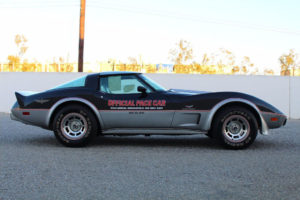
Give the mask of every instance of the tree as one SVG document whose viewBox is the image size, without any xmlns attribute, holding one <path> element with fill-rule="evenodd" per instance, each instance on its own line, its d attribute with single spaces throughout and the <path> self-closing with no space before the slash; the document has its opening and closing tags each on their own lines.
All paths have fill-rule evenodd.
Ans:
<svg viewBox="0 0 300 200">
<path fill-rule="evenodd" d="M 28 41 L 24 35 L 21 35 L 19 34 L 15 36 L 15 43 L 17 47 L 17 51 L 16 55 L 9 55 L 7 59 L 8 59 L 9 63 L 9 71 L 18 71 L 19 69 L 18 70 L 19 65 L 22 61 L 23 56 L 26 52 L 28 50 L 27 41 Z"/>
<path fill-rule="evenodd" d="M 293 70 L 293 74 L 294 76 L 294 71 L 296 67 L 297 69 L 297 62 L 296 64 L 297 55 L 292 48 L 288 54 L 283 54 L 279 59 L 281 66 L 281 75 L 286 76 L 290 76 L 290 72 L 292 68 Z"/>
<path fill-rule="evenodd" d="M 128 57 L 128 60 L 129 64 L 136 65 L 137 65 L 137 59 L 133 57 Z"/>
<path fill-rule="evenodd" d="M 139 70 L 137 59 L 134 57 L 128 57 L 128 62 L 127 69 L 125 70 L 132 71 L 140 71 L 140 68 Z"/>
<path fill-rule="evenodd" d="M 210 60 L 210 59 L 207 54 L 206 52 L 203 56 L 203 58 L 201 64 L 202 65 L 208 65 L 208 64 Z"/>
<path fill-rule="evenodd" d="M 233 74 L 235 74 L 239 72 L 240 71 L 240 67 L 238 66 L 233 66 L 232 71 Z"/>
<path fill-rule="evenodd" d="M 264 70 L 264 75 L 274 75 L 274 71 L 275 70 L 271 69 L 268 68 Z"/>
<path fill-rule="evenodd" d="M 25 54 L 28 48 L 27 43 L 28 40 L 27 39 L 23 34 L 21 35 L 20 36 L 19 34 L 15 36 L 15 42 L 18 48 L 18 56 L 21 57 Z"/>
<path fill-rule="evenodd" d="M 193 58 L 193 50 L 189 42 L 186 41 L 181 39 L 179 42 L 180 43 L 177 43 L 175 48 L 171 49 L 169 53 L 172 61 L 176 64 L 180 65 L 183 64 L 187 64 L 187 62 Z"/>
<path fill-rule="evenodd" d="M 221 48 L 220 50 L 220 54 L 217 54 L 216 58 L 217 57 L 219 58 L 217 62 L 218 72 L 223 74 L 225 70 L 226 71 L 227 71 L 226 68 L 233 69 L 233 68 L 235 64 L 235 58 L 236 58 L 234 54 L 230 51 L 224 48 Z"/>
<path fill-rule="evenodd" d="M 169 51 L 169 56 L 172 61 L 173 63 L 174 61 L 174 68 L 175 72 L 184 73 L 188 72 L 189 70 L 184 68 L 186 68 L 186 66 L 184 66 L 190 62 L 188 61 L 191 61 L 193 57 L 193 50 L 190 43 L 188 41 L 184 40 L 181 39 L 176 45 L 177 46 Z"/>
<path fill-rule="evenodd" d="M 253 74 L 253 75 L 257 73 L 258 71 L 258 69 L 256 68 L 254 68 L 254 64 L 251 62 L 250 57 L 246 56 L 244 56 L 242 61 L 241 64 L 241 70 L 243 74 Z"/>
</svg>

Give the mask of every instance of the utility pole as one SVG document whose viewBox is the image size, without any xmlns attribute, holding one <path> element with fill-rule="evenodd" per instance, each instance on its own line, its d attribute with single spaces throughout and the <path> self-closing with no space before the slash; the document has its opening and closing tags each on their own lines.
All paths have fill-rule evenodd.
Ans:
<svg viewBox="0 0 300 200">
<path fill-rule="evenodd" d="M 83 72 L 83 62 L 84 44 L 84 38 L 85 20 L 85 14 L 86 0 L 81 0 L 80 11 L 80 22 L 79 39 L 79 47 L 78 64 L 78 72 Z"/>
</svg>

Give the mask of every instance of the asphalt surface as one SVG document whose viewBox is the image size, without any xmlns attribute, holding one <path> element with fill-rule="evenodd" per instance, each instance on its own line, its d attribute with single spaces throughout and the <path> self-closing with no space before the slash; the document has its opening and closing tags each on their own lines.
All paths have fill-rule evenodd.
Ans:
<svg viewBox="0 0 300 200">
<path fill-rule="evenodd" d="M 52 132 L 10 120 L 9 115 L 0 113 L 0 200 L 17 199 L 117 199 L 123 200 L 128 199 L 185 199 L 232 199 L 300 199 L 300 120 L 290 120 L 285 127 L 272 131 L 270 136 L 259 135 L 256 141 L 249 149 L 236 151 L 232 150 L 224 150 L 204 135 L 194 136 L 161 136 L 99 137 L 86 148 L 67 148 L 60 145 L 56 140 Z"/>
</svg>

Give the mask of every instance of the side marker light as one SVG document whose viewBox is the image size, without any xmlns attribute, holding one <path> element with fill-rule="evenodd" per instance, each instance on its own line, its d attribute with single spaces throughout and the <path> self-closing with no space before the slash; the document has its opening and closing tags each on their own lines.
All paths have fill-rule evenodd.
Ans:
<svg viewBox="0 0 300 200">
<path fill-rule="evenodd" d="M 24 112 L 21 114 L 26 115 L 30 115 L 30 112 Z"/>
<path fill-rule="evenodd" d="M 272 116 L 271 121 L 274 122 L 278 121 L 278 118 L 277 117 L 273 117 Z"/>
</svg>

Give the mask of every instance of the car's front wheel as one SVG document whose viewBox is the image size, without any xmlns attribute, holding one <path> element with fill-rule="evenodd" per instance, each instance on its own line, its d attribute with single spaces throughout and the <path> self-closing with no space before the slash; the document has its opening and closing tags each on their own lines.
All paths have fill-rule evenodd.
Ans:
<svg viewBox="0 0 300 200">
<path fill-rule="evenodd" d="M 90 141 L 97 131 L 97 125 L 96 120 L 93 114 L 89 109 L 81 105 L 69 105 L 61 109 L 56 115 L 53 122 L 54 133 L 59 142 L 66 146 L 74 147 L 78 147 L 87 145 L 89 141 Z"/>
<path fill-rule="evenodd" d="M 251 145 L 254 141 L 257 135 L 258 127 L 256 119 L 254 115 L 249 110 L 242 107 L 227 107 L 219 112 L 214 120 L 213 125 L 213 136 L 222 144 L 227 148 L 236 149 L 242 149 L 247 147 Z"/>
</svg>

